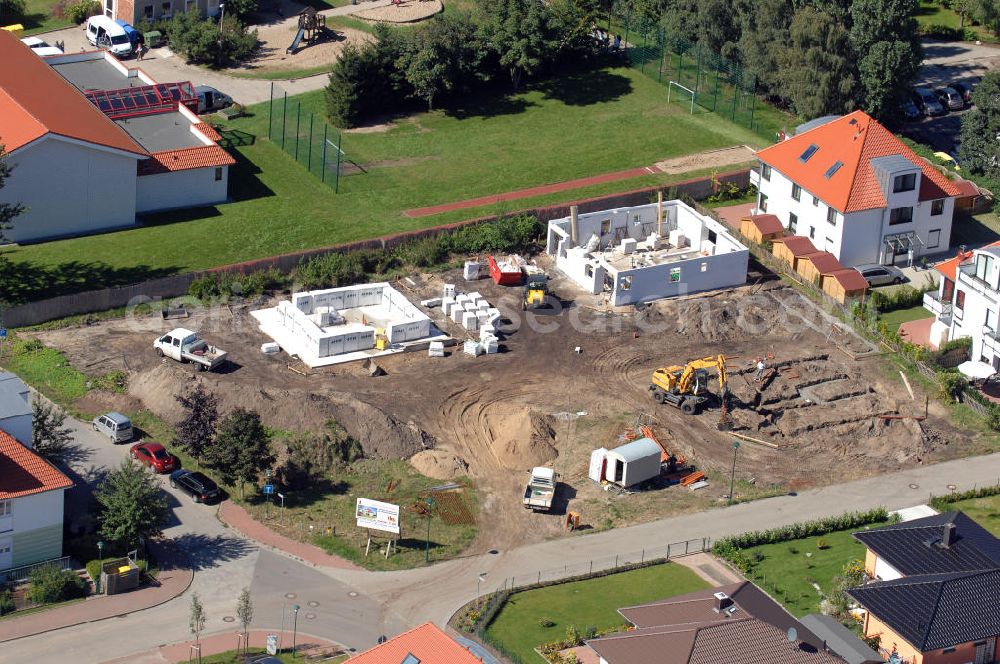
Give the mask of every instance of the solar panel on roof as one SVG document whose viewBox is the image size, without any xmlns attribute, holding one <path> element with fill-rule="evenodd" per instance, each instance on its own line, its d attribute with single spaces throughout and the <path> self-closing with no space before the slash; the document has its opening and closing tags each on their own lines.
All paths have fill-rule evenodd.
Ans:
<svg viewBox="0 0 1000 664">
<path fill-rule="evenodd" d="M 86 94 L 89 100 L 108 116 L 113 119 L 120 119 L 172 110 L 176 110 L 179 104 L 189 105 L 192 101 L 196 102 L 197 96 L 190 82 L 172 83 L 141 86 L 111 90 L 90 90 Z"/>
</svg>

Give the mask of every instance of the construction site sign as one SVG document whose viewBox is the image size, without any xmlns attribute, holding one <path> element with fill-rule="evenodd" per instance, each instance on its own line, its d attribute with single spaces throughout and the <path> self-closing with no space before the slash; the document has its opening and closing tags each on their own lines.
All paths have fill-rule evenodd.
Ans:
<svg viewBox="0 0 1000 664">
<path fill-rule="evenodd" d="M 374 529 L 399 534 L 399 513 L 400 509 L 398 505 L 391 504 L 364 498 L 357 498 L 356 523 L 359 528 Z"/>
</svg>

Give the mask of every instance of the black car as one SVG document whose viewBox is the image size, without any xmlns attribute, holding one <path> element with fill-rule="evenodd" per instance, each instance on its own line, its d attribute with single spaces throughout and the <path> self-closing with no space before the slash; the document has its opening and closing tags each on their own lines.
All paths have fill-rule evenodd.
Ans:
<svg viewBox="0 0 1000 664">
<path fill-rule="evenodd" d="M 958 82 L 951 85 L 951 88 L 955 90 L 962 98 L 966 105 L 972 104 L 972 95 L 975 89 L 975 83 L 966 83 Z"/>
<path fill-rule="evenodd" d="M 180 469 L 170 474 L 170 486 L 181 490 L 189 495 L 197 503 L 211 503 L 220 499 L 221 493 L 216 483 L 202 473 L 188 470 Z"/>
</svg>

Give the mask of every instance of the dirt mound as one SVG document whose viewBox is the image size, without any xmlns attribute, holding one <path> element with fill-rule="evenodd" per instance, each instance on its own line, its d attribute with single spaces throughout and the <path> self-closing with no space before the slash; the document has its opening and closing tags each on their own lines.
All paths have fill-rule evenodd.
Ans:
<svg viewBox="0 0 1000 664">
<path fill-rule="evenodd" d="M 507 468 L 513 470 L 525 470 L 550 462 L 559 455 L 555 447 L 555 433 L 550 416 L 527 411 L 522 405 L 510 405 L 501 407 L 508 412 L 501 414 L 495 411 L 489 415 L 492 425 L 502 421 L 504 425 L 495 434 L 493 449 L 498 460 Z"/>
<path fill-rule="evenodd" d="M 94 390 L 88 393 L 73 404 L 81 412 L 98 414 L 113 411 L 129 412 L 143 409 L 142 402 L 131 396 L 98 391 Z"/>
<path fill-rule="evenodd" d="M 203 381 L 207 389 L 219 397 L 221 413 L 225 413 L 239 407 L 257 410 L 266 426 L 291 431 L 315 431 L 327 420 L 332 418 L 342 425 L 349 435 L 360 442 L 367 457 L 404 459 L 420 451 L 433 447 L 434 441 L 428 434 L 411 422 L 401 422 L 385 412 L 346 393 L 336 393 L 328 397 L 301 391 L 265 389 L 232 381 L 225 375 L 197 376 L 184 366 L 164 363 L 150 370 L 136 373 L 130 377 L 130 394 L 142 401 L 146 407 L 169 422 L 177 424 L 184 414 L 175 397 L 192 389 L 197 381 Z"/>
<path fill-rule="evenodd" d="M 441 450 L 424 450 L 413 455 L 410 459 L 411 465 L 419 472 L 424 475 L 435 479 L 448 480 L 454 479 L 467 473 L 468 464 L 463 459 L 451 453 Z"/>
</svg>

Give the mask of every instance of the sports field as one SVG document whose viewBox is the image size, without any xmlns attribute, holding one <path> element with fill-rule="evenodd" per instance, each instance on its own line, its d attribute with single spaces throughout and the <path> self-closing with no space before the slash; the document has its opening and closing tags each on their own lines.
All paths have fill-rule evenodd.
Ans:
<svg viewBox="0 0 1000 664">
<path fill-rule="evenodd" d="M 496 213 L 496 204 L 416 218 L 404 217 L 402 211 L 654 164 L 658 160 L 739 144 L 761 146 L 762 138 L 713 114 L 688 115 L 679 105 L 666 105 L 662 86 L 629 68 L 605 68 L 536 84 L 523 93 L 473 97 L 458 106 L 397 119 L 380 131 L 344 133 L 343 149 L 369 172 L 344 177 L 337 195 L 268 139 L 268 103 L 249 107 L 249 116 L 228 123 L 233 136 L 248 144 L 233 149 L 239 163 L 230 172 L 230 203 L 207 208 L 173 212 L 147 217 L 142 228 L 9 249 L 1 254 L 18 264 L 0 277 L 0 299 L 20 301 L 198 269 Z M 517 209 L 674 181 L 711 172 L 711 168 L 682 175 L 650 175 L 517 201 Z M 289 112 L 300 101 L 302 113 L 323 113 L 323 93 L 316 92 L 289 99 Z"/>
</svg>

